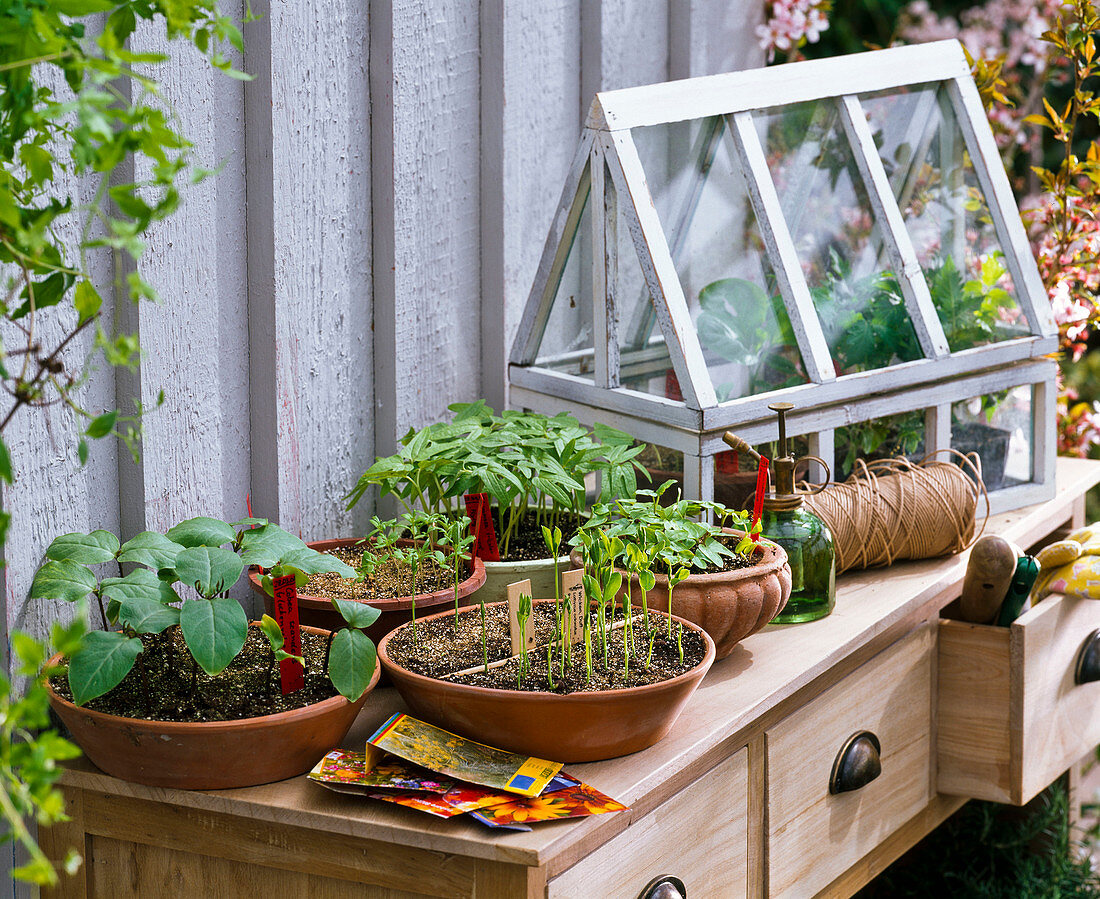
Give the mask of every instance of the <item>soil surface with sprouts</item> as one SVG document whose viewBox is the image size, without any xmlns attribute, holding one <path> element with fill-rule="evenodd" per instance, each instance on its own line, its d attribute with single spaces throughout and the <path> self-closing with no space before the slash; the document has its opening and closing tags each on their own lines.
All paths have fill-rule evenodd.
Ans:
<svg viewBox="0 0 1100 899">
<path fill-rule="evenodd" d="M 704 659 L 707 644 L 698 633 L 674 622 L 669 636 L 669 617 L 650 612 L 648 626 L 641 610 L 633 608 L 627 654 L 624 649 L 623 609 L 617 607 L 614 627 L 610 628 L 606 663 L 595 611 L 591 615 L 590 666 L 587 661 L 584 641 L 574 644 L 564 662 L 556 644 L 550 652 L 553 667 L 548 670 L 548 646 L 555 631 L 555 613 L 551 603 L 539 603 L 534 606 L 532 620 L 536 646 L 528 654 L 525 672 L 523 660 L 512 657 L 506 605 L 486 606 L 485 647 L 482 638 L 481 611 L 477 606 L 455 617 L 451 615 L 400 627 L 387 645 L 390 658 L 402 667 L 419 674 L 476 686 L 561 693 L 590 692 L 658 683 L 689 671 Z M 484 655 L 486 651 L 490 668 L 484 671 Z M 683 652 L 682 662 L 677 642 L 679 635 Z M 459 675 L 454 673 L 473 668 L 478 670 Z"/>
<path fill-rule="evenodd" d="M 333 572 L 310 575 L 305 586 L 299 591 L 302 595 L 354 600 L 366 603 L 408 597 L 413 593 L 413 574 L 411 566 L 404 562 L 388 559 L 379 562 L 364 580 L 345 578 Z M 432 593 L 453 588 L 453 567 L 441 566 L 432 560 L 425 560 L 416 571 L 416 595 Z M 360 544 L 326 551 L 358 571 L 365 550 Z M 463 565 L 459 581 L 469 577 L 469 568 Z"/>
<path fill-rule="evenodd" d="M 219 675 L 209 676 L 196 665 L 184 643 L 177 625 L 158 635 L 143 635 L 144 650 L 126 678 L 110 692 L 87 703 L 82 707 L 114 715 L 139 719 L 184 722 L 205 722 L 259 717 L 311 705 L 337 695 L 325 672 L 325 664 L 328 636 L 302 632 L 302 655 L 306 662 L 305 687 L 285 696 L 281 694 L 279 669 L 267 640 L 257 627 L 250 627 L 244 650 Z M 50 678 L 51 687 L 63 698 L 73 701 L 66 675 Z"/>
<path fill-rule="evenodd" d="M 549 513 L 545 514 L 542 521 L 532 511 L 521 517 L 509 538 L 507 553 L 501 548 L 501 562 L 544 560 L 550 555 L 545 543 L 541 528 L 542 523 L 552 528 L 552 524 Z M 556 525 L 562 532 L 562 553 L 567 555 L 569 551 L 569 542 L 586 520 L 586 516 L 567 512 L 559 514 Z M 498 541 L 502 541 L 504 535 L 498 509 L 494 507 L 493 518 L 495 531 Z"/>
</svg>

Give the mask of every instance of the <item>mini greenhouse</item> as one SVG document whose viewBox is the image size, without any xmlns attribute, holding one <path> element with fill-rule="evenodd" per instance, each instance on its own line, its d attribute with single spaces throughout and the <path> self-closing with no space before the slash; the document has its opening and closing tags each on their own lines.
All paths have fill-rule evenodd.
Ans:
<svg viewBox="0 0 1100 899">
<path fill-rule="evenodd" d="M 592 104 L 513 348 L 509 368 L 513 403 L 542 411 L 569 410 L 583 420 L 613 423 L 655 446 L 682 452 L 685 494 L 711 498 L 727 429 L 758 445 L 777 438 L 771 402 L 795 403 L 786 428 L 810 452 L 844 468 L 853 455 L 905 452 L 915 456 L 946 447 L 979 452 L 996 511 L 1053 497 L 1055 396 L 1056 325 L 961 45 L 944 42 L 600 93 Z"/>
</svg>

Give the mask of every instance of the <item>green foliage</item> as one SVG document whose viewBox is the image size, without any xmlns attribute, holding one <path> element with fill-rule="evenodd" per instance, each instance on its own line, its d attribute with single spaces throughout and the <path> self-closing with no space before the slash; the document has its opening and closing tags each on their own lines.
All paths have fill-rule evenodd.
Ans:
<svg viewBox="0 0 1100 899">
<path fill-rule="evenodd" d="M 0 777 L 4 787 L 0 792 L 0 810 L 8 826 L 3 840 L 17 841 L 28 853 L 30 861 L 11 873 L 18 879 L 43 885 L 58 884 L 57 873 L 29 831 L 27 822 L 32 820 L 42 827 L 66 820 L 63 795 L 55 785 L 62 771 L 58 762 L 79 756 L 79 749 L 50 728 L 48 697 L 42 673 L 47 653 L 45 644 L 17 631 L 12 634 L 12 667 L 15 675 L 29 680 L 25 690 L 17 690 L 8 678 L 0 674 Z M 78 616 L 72 625 L 64 626 L 58 623 L 53 626 L 52 641 L 59 651 L 72 653 L 79 644 L 84 631 L 82 617 Z M 83 859 L 71 849 L 61 865 L 67 873 L 74 873 Z"/>
<path fill-rule="evenodd" d="M 0 481 L 11 484 L 16 476 L 2 433 L 20 408 L 61 402 L 86 425 L 76 448 L 82 465 L 88 458 L 88 441 L 116 434 L 134 448 L 143 408 L 138 404 L 133 414 L 82 408 L 77 398 L 98 353 L 110 365 L 135 365 L 139 351 L 136 336 L 117 332 L 102 320 L 103 290 L 109 287 L 120 301 L 155 297 L 137 265 L 149 226 L 169 216 L 179 205 L 177 182 L 190 168 L 190 146 L 157 93 L 156 72 L 167 55 L 134 52 L 126 45 L 140 22 L 162 23 L 167 37 L 194 45 L 214 66 L 238 78 L 222 49 L 228 44 L 241 50 L 241 34 L 211 0 L 21 0 L 0 7 L 0 148 L 0 260 L 5 272 L 0 318 L 7 323 L 0 347 L 0 385 L 12 402 L 0 412 Z M 46 691 L 37 677 L 19 700 L 6 678 L 0 690 L 4 727 L 0 751 L 4 764 L 0 813 L 8 826 L 6 836 L 24 845 L 31 862 L 11 872 L 15 879 L 55 886 L 58 875 L 25 826 L 29 817 L 44 826 L 64 819 L 62 798 L 52 785 L 58 774 L 56 761 L 76 755 L 76 749 L 48 728 Z M 32 596 L 52 595 L 72 601 L 83 599 L 87 577 L 74 569 L 116 558 L 118 546 L 112 534 L 100 531 L 53 545 L 53 554 L 35 579 Z M 158 611 L 144 606 L 146 600 L 121 588 L 113 600 L 131 632 L 157 626 Z M 46 653 L 45 645 L 17 631 L 11 634 L 20 676 L 35 677 Z M 112 253 L 119 276 L 113 286 L 93 283 L 89 253 Z M 78 630 L 54 627 L 53 642 L 62 653 L 78 653 Z M 91 334 L 84 359 L 71 358 L 80 332 Z M 71 196 L 66 186 L 78 184 L 93 191 L 90 200 Z M 71 875 L 80 864 L 80 857 L 72 850 L 61 865 Z M 10 514 L 0 509 L 0 547 L 5 543 Z M 134 643 L 117 644 L 112 657 L 124 659 Z M 84 647 L 84 663 L 93 661 L 88 654 L 100 636 Z M 64 322 L 61 334 L 46 325 L 50 320 Z"/>
<path fill-rule="evenodd" d="M 501 511 L 502 532 L 499 536 L 502 554 L 506 556 L 512 534 L 525 517 L 533 514 L 538 525 L 548 522 L 555 525 L 563 512 L 581 512 L 585 506 L 585 475 L 600 474 L 603 498 L 633 495 L 636 484 L 634 457 L 643 449 L 627 434 L 599 424 L 591 432 L 566 413 L 551 417 L 535 413 L 508 410 L 498 416 L 483 402 L 450 405 L 454 419 L 407 432 L 396 455 L 379 459 L 362 476 L 347 497 L 350 509 L 371 487 L 378 487 L 382 497 L 394 495 L 410 513 L 417 508 L 439 514 L 454 515 L 464 494 L 485 492 L 496 500 Z"/>
<path fill-rule="evenodd" d="M 1065 787 L 1058 781 L 1023 811 L 989 802 L 972 801 L 856 895 L 864 899 L 940 899 L 946 895 L 991 899 L 1064 899 L 1100 896 L 1100 880 L 1071 840 L 1068 823 L 1068 801 Z"/>
<path fill-rule="evenodd" d="M 129 672 L 144 649 L 136 636 L 144 634 L 167 640 L 166 630 L 178 623 L 193 662 L 209 675 L 220 673 L 241 651 L 247 637 L 247 621 L 240 603 L 223 595 L 238 582 L 245 569 L 245 553 L 273 561 L 273 569 L 305 578 L 301 566 L 312 571 L 333 571 L 348 577 L 355 572 L 335 557 L 309 549 L 301 540 L 266 522 L 256 529 L 238 529 L 215 519 L 200 517 L 181 522 L 163 535 L 145 531 L 123 544 L 102 530 L 92 535 L 68 534 L 57 538 L 46 551 L 47 559 L 33 579 L 31 597 L 76 602 L 91 594 L 99 605 L 105 631 L 88 633 L 70 660 L 69 682 L 78 705 L 111 691 Z M 92 569 L 110 561 L 121 571 L 122 560 L 142 565 L 123 577 L 103 576 Z M 176 590 L 177 583 L 197 592 L 199 597 L 185 601 Z M 115 547 L 112 555 L 102 559 L 102 548 Z M 74 553 L 90 560 L 85 563 L 74 562 Z M 186 541 L 187 546 L 167 535 Z M 120 627 L 110 631 L 109 623 Z"/>
</svg>

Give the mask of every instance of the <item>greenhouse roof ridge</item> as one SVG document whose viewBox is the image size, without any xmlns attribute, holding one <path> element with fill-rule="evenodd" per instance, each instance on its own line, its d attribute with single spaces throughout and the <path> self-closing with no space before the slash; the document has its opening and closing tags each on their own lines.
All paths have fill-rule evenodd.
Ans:
<svg viewBox="0 0 1100 899">
<path fill-rule="evenodd" d="M 847 94 L 860 94 L 917 83 L 970 77 L 970 68 L 960 42 L 951 39 L 924 44 L 898 47 L 869 53 L 798 62 L 770 68 L 753 69 L 601 92 L 594 99 L 585 122 L 587 128 L 608 132 L 764 108 Z"/>
</svg>

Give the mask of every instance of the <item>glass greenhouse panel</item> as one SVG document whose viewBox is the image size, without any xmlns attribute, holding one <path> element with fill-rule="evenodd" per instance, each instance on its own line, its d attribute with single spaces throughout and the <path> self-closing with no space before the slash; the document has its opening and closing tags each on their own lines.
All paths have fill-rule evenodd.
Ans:
<svg viewBox="0 0 1100 899">
<path fill-rule="evenodd" d="M 592 242 L 592 229 L 589 197 L 584 203 L 578 226 L 569 249 L 566 262 L 545 323 L 535 363 L 539 366 L 594 381 Z"/>
<path fill-rule="evenodd" d="M 769 263 L 745 178 L 733 149 L 733 139 L 722 116 L 698 121 L 680 122 L 637 129 L 633 136 L 649 186 L 719 402 L 804 383 L 808 380 L 786 308 Z"/>
<path fill-rule="evenodd" d="M 861 101 L 879 148 L 880 155 L 952 352 L 1027 335 L 1031 332 L 1018 304 L 1003 250 L 946 88 L 929 84 L 864 96 Z"/>
<path fill-rule="evenodd" d="M 923 355 L 896 276 L 888 267 L 881 225 L 874 217 L 871 203 L 843 127 L 839 106 L 830 100 L 794 104 L 756 115 L 756 122 L 785 220 L 838 374 L 851 374 L 915 360 Z"/>
<path fill-rule="evenodd" d="M 623 386 L 644 393 L 681 401 L 682 394 L 656 313 L 649 286 L 646 281 L 632 240 L 625 213 L 609 183 L 609 194 L 614 197 L 614 207 L 617 211 L 614 235 L 616 247 L 616 295 L 618 299 L 618 334 L 620 357 L 620 381 Z"/>
<path fill-rule="evenodd" d="M 801 435 L 841 480 L 858 458 L 921 457 L 932 447 L 968 449 L 971 433 L 989 428 L 1007 433 L 1002 477 L 989 479 L 994 513 L 1051 497 L 1054 484 L 1057 325 L 963 49 L 952 40 L 597 93 L 588 113 L 509 357 L 509 402 L 542 411 L 568 409 L 584 421 L 612 421 L 653 446 L 673 447 L 683 462 L 671 469 L 659 450 L 650 468 L 677 472 L 691 498 L 731 497 L 749 487 L 753 472 L 727 454 L 727 429 L 754 446 L 777 438 L 774 404 L 791 403 L 787 436 Z M 988 474 L 994 471 L 994 451 L 979 449 Z M 821 481 L 825 467 L 814 462 L 809 480 Z"/>
<path fill-rule="evenodd" d="M 1010 389 L 972 398 L 953 404 L 951 447 L 965 454 L 976 453 L 980 457 L 983 476 L 987 489 L 991 491 L 1030 482 L 1032 478 L 1033 391 L 1030 385 L 1022 385 Z"/>
</svg>

